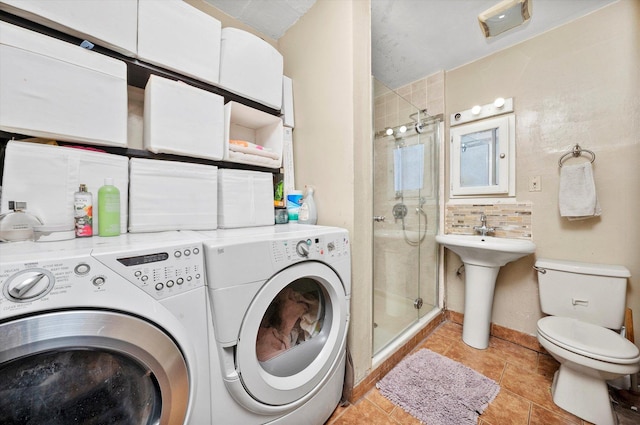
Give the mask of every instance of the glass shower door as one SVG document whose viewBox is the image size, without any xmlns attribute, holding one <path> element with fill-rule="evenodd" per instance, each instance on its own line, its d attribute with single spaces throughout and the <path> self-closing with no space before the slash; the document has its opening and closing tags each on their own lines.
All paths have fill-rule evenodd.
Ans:
<svg viewBox="0 0 640 425">
<path fill-rule="evenodd" d="M 420 110 L 396 93 L 374 80 L 375 107 L 374 112 L 375 134 L 374 140 L 373 221 L 373 320 L 373 353 L 378 352 L 399 337 L 422 317 L 437 306 L 437 244 L 434 237 L 437 232 L 438 197 L 437 174 L 438 168 L 439 120 L 428 116 L 424 110 Z"/>
</svg>

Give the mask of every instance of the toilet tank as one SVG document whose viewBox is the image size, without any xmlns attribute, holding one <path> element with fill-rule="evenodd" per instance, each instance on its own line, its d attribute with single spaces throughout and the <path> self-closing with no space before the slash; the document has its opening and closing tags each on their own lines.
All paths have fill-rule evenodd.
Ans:
<svg viewBox="0 0 640 425">
<path fill-rule="evenodd" d="M 535 264 L 538 276 L 540 299 L 542 312 L 550 315 L 574 318 L 608 328 L 617 330 L 621 328 L 624 321 L 627 279 L 631 276 L 629 270 L 623 266 L 585 263 L 544 259 L 538 259 Z"/>
</svg>

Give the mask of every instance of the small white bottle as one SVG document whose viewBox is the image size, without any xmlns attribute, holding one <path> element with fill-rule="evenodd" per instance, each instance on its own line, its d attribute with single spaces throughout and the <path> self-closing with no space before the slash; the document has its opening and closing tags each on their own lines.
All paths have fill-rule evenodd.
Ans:
<svg viewBox="0 0 640 425">
<path fill-rule="evenodd" d="M 298 215 L 298 222 L 302 224 L 310 224 L 315 225 L 317 222 L 317 211 L 315 201 L 313 197 L 314 192 L 314 188 L 311 186 L 306 186 L 306 194 L 302 202 Z"/>
<path fill-rule="evenodd" d="M 91 237 L 93 234 L 93 198 L 91 193 L 87 191 L 87 188 L 85 184 L 80 184 L 78 192 L 75 192 L 74 197 L 74 209 L 75 231 L 76 237 Z"/>
<path fill-rule="evenodd" d="M 4 214 L 0 215 L 0 241 L 7 241 L 5 242 L 15 241 L 34 240 L 34 227 L 43 225 L 42 221 L 37 217 L 25 211 L 27 208 L 27 202 L 8 201 L 8 207 L 10 211 Z"/>
</svg>

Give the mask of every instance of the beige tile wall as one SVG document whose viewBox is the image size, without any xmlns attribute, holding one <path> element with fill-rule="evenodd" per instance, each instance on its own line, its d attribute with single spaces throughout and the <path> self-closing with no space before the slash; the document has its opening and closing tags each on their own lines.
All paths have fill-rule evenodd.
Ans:
<svg viewBox="0 0 640 425">
<path fill-rule="evenodd" d="M 487 227 L 492 227 L 496 230 L 489 236 L 523 239 L 532 239 L 532 204 L 528 202 L 524 203 L 504 204 L 447 204 L 445 208 L 445 233 L 450 234 L 472 235 L 478 233 L 473 230 L 473 226 L 480 226 L 480 215 L 485 213 L 487 221 Z"/>
<path fill-rule="evenodd" d="M 427 109 L 427 113 L 432 116 L 444 113 L 444 72 L 441 71 L 401 87 L 396 90 L 398 94 L 414 105 L 419 109 Z"/>
<path fill-rule="evenodd" d="M 401 87 L 393 91 L 385 87 L 379 82 L 375 82 L 374 116 L 375 120 L 374 124 L 375 132 L 383 130 L 387 127 L 392 127 L 408 123 L 409 115 L 415 112 L 416 108 L 420 110 L 426 109 L 428 115 L 435 116 L 444 113 L 444 70 L 436 73 Z"/>
</svg>

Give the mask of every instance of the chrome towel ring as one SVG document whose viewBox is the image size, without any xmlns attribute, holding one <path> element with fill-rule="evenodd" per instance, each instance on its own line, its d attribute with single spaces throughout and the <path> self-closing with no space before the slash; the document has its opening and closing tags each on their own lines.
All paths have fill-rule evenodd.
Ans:
<svg viewBox="0 0 640 425">
<path fill-rule="evenodd" d="M 595 153 L 589 150 L 581 148 L 579 144 L 576 144 L 571 151 L 566 153 L 561 156 L 558 163 L 560 168 L 563 166 L 563 162 L 571 157 L 580 157 L 585 153 L 591 156 L 590 162 L 593 163 L 596 157 Z"/>
</svg>

